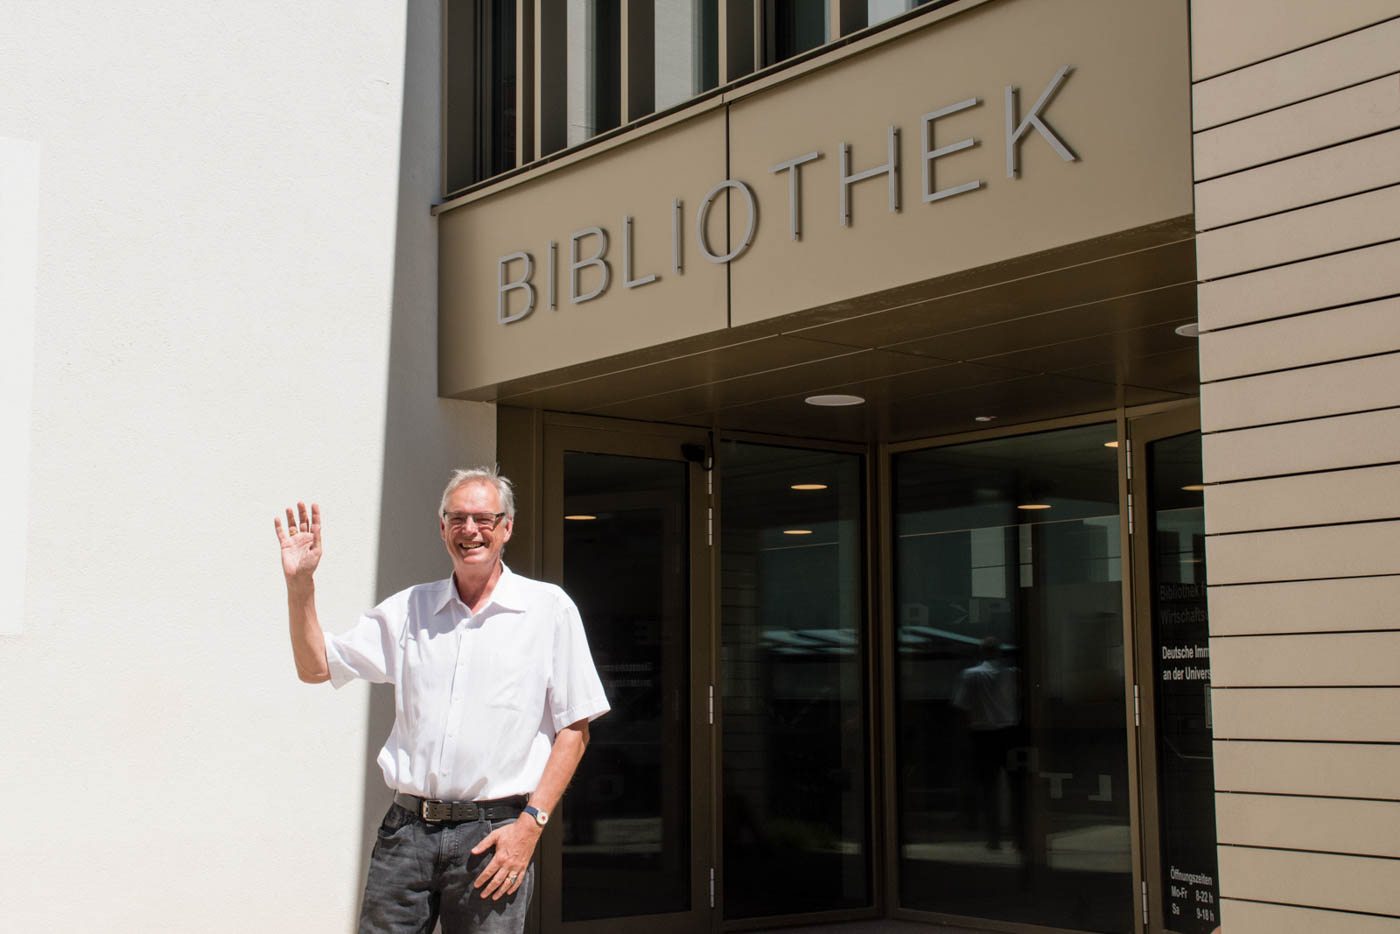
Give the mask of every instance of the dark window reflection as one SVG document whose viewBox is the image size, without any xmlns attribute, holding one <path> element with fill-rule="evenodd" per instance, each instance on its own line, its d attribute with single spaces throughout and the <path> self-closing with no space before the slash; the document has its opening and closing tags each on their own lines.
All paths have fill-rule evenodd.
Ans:
<svg viewBox="0 0 1400 934">
<path fill-rule="evenodd" d="M 829 0 L 767 0 L 765 7 L 764 28 L 766 65 L 776 63 L 824 44 L 828 40 L 829 20 Z"/>
<path fill-rule="evenodd" d="M 570 147 L 621 125 L 621 9 L 619 0 L 568 0 L 565 11 L 567 19 L 566 44 L 566 142 Z"/>
<path fill-rule="evenodd" d="M 449 192 L 509 170 L 516 166 L 516 12 L 514 0 L 449 0 L 443 9 L 447 34 L 445 138 L 445 184 Z"/>
<path fill-rule="evenodd" d="M 895 581 L 898 647 L 897 740 L 900 905 L 929 911 L 1093 931 L 1131 930 L 1133 901 L 1127 765 L 1120 526 L 1113 425 L 1101 425 L 906 453 L 894 459 Z"/>
<path fill-rule="evenodd" d="M 721 520 L 724 906 L 726 918 L 810 912 L 870 905 L 866 722 L 864 678 L 865 632 L 862 563 L 861 464 L 857 456 L 728 442 L 722 450 Z"/>
<path fill-rule="evenodd" d="M 565 921 L 682 911 L 690 907 L 689 659 L 687 466 L 680 462 L 566 451 L 564 463 L 565 520 L 563 585 L 579 607 L 612 711 L 592 728 L 590 748 L 581 762 L 561 813 L 563 822 L 562 912 Z"/>
<path fill-rule="evenodd" d="M 1151 580 L 1158 767 L 1158 793 L 1163 893 L 1167 928 L 1186 934 L 1210 934 L 1219 923 L 1210 684 L 1209 639 L 1200 433 L 1194 432 L 1150 443 L 1147 453 L 1150 492 Z"/>
</svg>

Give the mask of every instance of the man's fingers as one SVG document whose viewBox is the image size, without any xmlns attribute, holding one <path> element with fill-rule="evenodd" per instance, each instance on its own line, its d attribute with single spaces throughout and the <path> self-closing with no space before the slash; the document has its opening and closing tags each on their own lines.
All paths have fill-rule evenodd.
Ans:
<svg viewBox="0 0 1400 934">
<path fill-rule="evenodd" d="M 497 869 L 490 883 L 480 892 L 480 897 L 495 900 L 513 894 L 523 880 L 525 869 L 508 869 L 502 864 Z"/>
<path fill-rule="evenodd" d="M 292 509 L 289 506 L 286 510 L 286 517 L 289 534 L 295 534 L 297 530 L 297 523 L 295 515 Z"/>
<path fill-rule="evenodd" d="M 486 868 L 477 878 L 474 883 L 476 887 L 482 889 L 481 897 L 486 898 L 506 879 L 506 873 L 498 859 L 493 859 Z"/>
<path fill-rule="evenodd" d="M 494 830 L 481 840 L 471 851 L 475 856 L 485 852 L 493 847 L 497 838 L 501 830 Z M 487 871 L 491 870 L 492 866 L 488 864 Z M 486 873 L 484 871 L 480 879 L 485 877 Z"/>
<path fill-rule="evenodd" d="M 319 545 L 320 540 L 321 520 L 320 509 L 318 503 L 312 503 L 311 508 L 311 530 L 315 538 L 315 542 Z"/>
<path fill-rule="evenodd" d="M 297 504 L 299 519 L 299 526 L 302 531 L 309 531 L 310 522 L 308 512 L 305 503 L 299 501 Z"/>
<path fill-rule="evenodd" d="M 287 540 L 282 525 L 280 518 L 274 516 L 274 527 L 279 543 L 285 545 Z"/>
</svg>

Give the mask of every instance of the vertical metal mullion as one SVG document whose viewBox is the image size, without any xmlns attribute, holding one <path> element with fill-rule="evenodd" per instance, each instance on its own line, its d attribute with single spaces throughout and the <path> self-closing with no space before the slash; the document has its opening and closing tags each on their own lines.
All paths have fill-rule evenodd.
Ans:
<svg viewBox="0 0 1400 934">
<path fill-rule="evenodd" d="M 831 0 L 828 41 L 833 41 L 857 31 L 868 25 L 867 7 L 865 0 Z"/>
<path fill-rule="evenodd" d="M 747 75 L 756 69 L 758 60 L 757 51 L 762 32 L 757 28 L 761 22 L 761 0 L 720 0 L 718 21 L 719 35 L 719 83 L 723 85 Z"/>
<path fill-rule="evenodd" d="M 1141 674 L 1138 591 L 1140 549 L 1135 539 L 1132 517 L 1133 497 L 1131 440 L 1126 412 L 1120 401 L 1116 417 L 1118 491 L 1120 508 L 1120 569 L 1122 593 L 1122 636 L 1125 671 L 1124 698 L 1127 733 L 1128 792 L 1130 835 L 1130 860 L 1134 876 L 1139 885 L 1145 884 L 1147 859 L 1144 850 L 1142 734 L 1138 717 L 1140 713 L 1138 687 Z M 1145 929 L 1135 910 L 1134 930 L 1141 932 Z"/>
<path fill-rule="evenodd" d="M 893 876 L 889 835 L 892 800 L 889 795 L 893 748 L 889 741 L 891 681 L 888 660 L 893 643 L 888 608 L 891 604 L 885 571 L 888 563 L 882 559 L 887 532 L 890 527 L 887 488 L 886 452 L 882 445 L 872 443 L 867 445 L 863 475 L 865 480 L 866 538 L 864 545 L 868 645 L 866 699 L 870 707 L 868 717 L 871 741 L 867 750 L 870 800 L 868 805 L 871 903 L 881 916 L 887 916 L 891 902 L 889 898 L 889 879 Z"/>
</svg>

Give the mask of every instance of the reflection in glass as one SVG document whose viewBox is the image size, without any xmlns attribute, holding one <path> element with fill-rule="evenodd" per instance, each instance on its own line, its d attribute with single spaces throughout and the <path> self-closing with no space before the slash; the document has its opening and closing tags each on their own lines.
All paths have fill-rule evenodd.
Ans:
<svg viewBox="0 0 1400 934">
<path fill-rule="evenodd" d="M 1200 433 L 1194 432 L 1149 443 L 1147 450 L 1149 491 L 1151 588 L 1161 862 L 1167 928 L 1182 934 L 1210 934 L 1219 924 L 1208 630 Z"/>
<path fill-rule="evenodd" d="M 862 489 L 860 457 L 853 455 L 727 442 L 721 453 L 722 698 L 724 902 L 727 919 L 808 912 L 870 905 L 866 713 L 863 670 L 866 649 L 862 571 Z M 794 484 L 824 485 L 822 489 L 792 490 Z"/>
<path fill-rule="evenodd" d="M 566 146 L 573 146 L 621 124 L 621 37 L 620 0 L 568 0 L 566 12 Z"/>
<path fill-rule="evenodd" d="M 681 911 L 690 907 L 689 678 L 687 465 L 680 462 L 566 451 L 564 462 L 565 516 L 583 517 L 564 521 L 563 585 L 580 609 L 596 664 L 613 710 L 592 728 L 590 748 L 580 765 L 561 813 L 563 825 L 562 903 L 564 921 Z"/>
<path fill-rule="evenodd" d="M 874 25 L 899 15 L 917 6 L 930 2 L 930 0 L 868 0 L 866 7 L 867 25 Z"/>
<path fill-rule="evenodd" d="M 650 8 L 653 12 L 654 70 L 652 106 L 643 106 L 641 111 L 664 110 L 718 85 L 718 0 L 657 0 Z"/>
<path fill-rule="evenodd" d="M 1126 742 L 1121 553 L 1116 452 L 1104 446 L 1116 433 L 1108 424 L 910 452 L 894 460 L 895 580 L 898 663 L 897 702 L 898 835 L 900 906 L 945 913 L 1093 931 L 1131 930 L 1133 901 Z"/>
</svg>

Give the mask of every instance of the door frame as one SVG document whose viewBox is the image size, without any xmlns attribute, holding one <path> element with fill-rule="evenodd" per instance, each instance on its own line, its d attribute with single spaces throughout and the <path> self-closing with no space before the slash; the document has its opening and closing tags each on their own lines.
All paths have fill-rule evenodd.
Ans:
<svg viewBox="0 0 1400 934">
<path fill-rule="evenodd" d="M 708 541 L 709 498 L 706 462 L 687 459 L 680 445 L 696 445 L 708 452 L 710 443 L 705 429 L 674 429 L 670 426 L 637 424 L 591 427 L 577 419 L 547 415 L 539 422 L 538 518 L 542 578 L 557 584 L 563 579 L 563 460 L 565 451 L 638 457 L 679 462 L 687 465 L 689 623 L 690 779 L 690 909 L 680 912 L 567 922 L 562 918 L 562 839 L 552 823 L 540 846 L 537 884 L 540 930 L 546 934 L 640 934 L 662 927 L 680 932 L 709 932 L 713 923 L 710 867 L 715 866 L 715 738 L 708 712 L 716 665 L 710 637 L 713 627 L 713 550 Z M 567 794 L 559 809 L 568 807 Z"/>
<path fill-rule="evenodd" d="M 1199 407 L 1193 405 L 1127 419 L 1126 425 L 1128 498 L 1125 512 L 1129 513 L 1131 568 L 1131 606 L 1137 754 L 1135 758 L 1137 802 L 1136 814 L 1139 830 L 1134 843 L 1139 852 L 1139 883 L 1145 920 L 1139 912 L 1138 929 L 1146 934 L 1167 934 L 1165 894 L 1162 890 L 1161 834 L 1157 748 L 1156 692 L 1152 607 L 1150 492 L 1147 465 L 1147 446 L 1154 442 L 1200 430 Z"/>
</svg>

